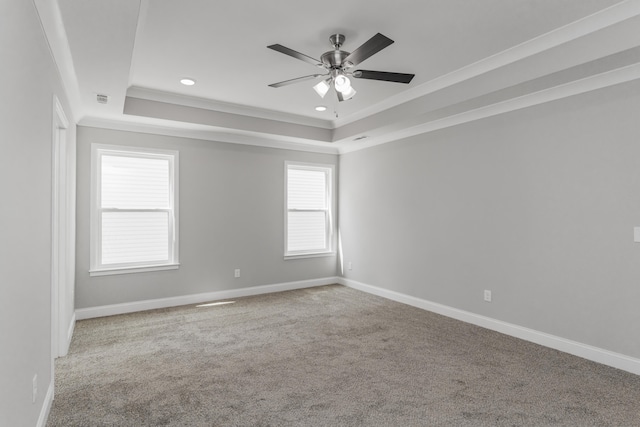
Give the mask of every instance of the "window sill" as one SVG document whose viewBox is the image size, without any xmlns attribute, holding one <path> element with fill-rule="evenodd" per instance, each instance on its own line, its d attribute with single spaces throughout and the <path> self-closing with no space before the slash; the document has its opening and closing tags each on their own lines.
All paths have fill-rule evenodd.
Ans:
<svg viewBox="0 0 640 427">
<path fill-rule="evenodd" d="M 284 258 L 285 260 L 296 259 L 310 258 L 325 257 L 331 257 L 336 256 L 336 252 L 325 252 L 321 253 L 315 253 L 299 254 L 285 255 Z"/>
<path fill-rule="evenodd" d="M 96 276 L 115 275 L 147 272 L 167 270 L 172 270 L 179 269 L 180 263 L 175 263 L 173 264 L 167 264 L 151 266 L 122 267 L 115 268 L 111 268 L 95 269 L 89 271 L 89 274 L 91 277 Z"/>
</svg>

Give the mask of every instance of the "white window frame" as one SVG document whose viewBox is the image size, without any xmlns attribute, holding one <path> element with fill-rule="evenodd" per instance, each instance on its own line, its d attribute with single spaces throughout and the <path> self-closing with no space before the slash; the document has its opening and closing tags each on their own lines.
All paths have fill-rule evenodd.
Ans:
<svg viewBox="0 0 640 427">
<path fill-rule="evenodd" d="M 100 144 L 94 143 L 91 147 L 91 190 L 90 229 L 90 276 L 111 275 L 175 269 L 179 268 L 178 209 L 178 175 L 179 155 L 178 151 Z M 128 212 L 137 212 L 160 211 L 169 213 L 169 239 L 168 244 L 169 254 L 168 261 L 164 262 L 152 263 L 147 262 L 103 265 L 101 261 L 102 237 L 101 222 L 102 212 L 115 211 L 123 211 L 118 209 L 103 209 L 101 205 L 101 176 L 102 155 L 117 155 L 131 157 L 160 159 L 169 160 L 170 190 L 170 206 L 166 209 L 124 209 Z"/>
<path fill-rule="evenodd" d="M 333 242 L 334 238 L 333 211 L 335 192 L 334 186 L 335 166 L 331 164 L 321 164 L 289 161 L 285 161 L 284 188 L 284 209 L 285 213 L 284 218 L 284 259 L 291 259 L 330 256 L 335 255 Z M 326 244 L 325 248 L 319 249 L 300 251 L 289 251 L 288 246 L 288 222 L 289 212 L 300 212 L 305 210 L 289 209 L 288 202 L 288 173 L 291 168 L 303 170 L 323 171 L 326 175 L 326 209 L 320 210 L 307 210 L 310 212 L 316 212 L 320 211 L 325 212 L 325 222 Z"/>
</svg>

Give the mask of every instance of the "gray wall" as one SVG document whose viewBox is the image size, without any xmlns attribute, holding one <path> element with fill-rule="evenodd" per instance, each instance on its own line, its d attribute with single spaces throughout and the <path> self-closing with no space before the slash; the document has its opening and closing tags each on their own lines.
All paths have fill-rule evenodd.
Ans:
<svg viewBox="0 0 640 427">
<path fill-rule="evenodd" d="M 340 159 L 340 220 L 345 262 L 353 261 L 353 270 L 344 272 L 347 278 L 638 358 L 640 354 L 638 330 L 640 323 L 640 244 L 633 242 L 633 227 L 640 224 L 640 82 L 629 83 L 343 155 Z M 483 303 L 483 289 L 493 290 L 493 303 Z"/>
<path fill-rule="evenodd" d="M 32 1 L 16 0 L 3 0 L 0 4 L 0 48 L 2 65 L 0 69 L 0 117 L 2 121 L 0 128 L 0 178 L 2 197 L 0 216 L 2 243 L 0 247 L 0 286 L 2 293 L 0 300 L 0 426 L 34 426 L 43 410 L 47 390 L 52 381 L 51 360 L 51 256 L 52 138 L 53 94 L 59 97 L 70 120 L 69 110 L 60 81 Z M 38 399 L 32 404 L 32 379 L 35 373 L 38 377 Z M 74 141 L 75 129 L 69 128 L 68 139 Z"/>
<path fill-rule="evenodd" d="M 77 152 L 77 245 L 76 272 L 76 308 L 83 308 L 137 301 L 328 277 L 336 276 L 336 257 L 284 260 L 284 161 L 291 160 L 331 164 L 337 164 L 337 156 L 249 146 L 191 139 L 84 127 L 78 127 Z M 178 150 L 180 163 L 179 178 L 179 197 L 180 269 L 176 270 L 96 277 L 89 277 L 90 147 L 92 143 L 123 145 Z M 234 268 L 241 268 L 241 278 L 234 278 Z"/>
</svg>

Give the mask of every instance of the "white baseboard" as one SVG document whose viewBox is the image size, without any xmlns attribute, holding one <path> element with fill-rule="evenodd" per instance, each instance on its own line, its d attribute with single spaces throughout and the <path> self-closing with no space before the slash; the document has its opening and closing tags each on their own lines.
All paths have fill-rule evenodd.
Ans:
<svg viewBox="0 0 640 427">
<path fill-rule="evenodd" d="M 45 427 L 51 408 L 53 402 L 54 394 L 54 381 L 52 380 L 49 385 L 47 391 L 36 426 L 37 427 Z"/>
<path fill-rule="evenodd" d="M 437 303 L 344 278 L 339 278 L 337 283 L 372 294 L 439 314 L 502 333 L 511 336 L 538 344 L 619 369 L 635 374 L 640 376 L 640 359 L 635 358 L 553 335 L 483 316 Z"/>
<path fill-rule="evenodd" d="M 80 320 L 161 308 L 208 302 L 218 300 L 271 293 L 327 285 L 337 283 L 372 294 L 439 314 L 561 351 L 635 374 L 640 376 L 640 359 L 635 358 L 571 340 L 487 317 L 441 304 L 389 290 L 369 285 L 341 277 L 329 277 L 325 278 L 259 286 L 166 298 L 87 308 L 77 309 L 69 333 L 70 340 L 76 320 Z"/>
<path fill-rule="evenodd" d="M 218 291 L 213 292 L 158 299 L 140 301 L 79 309 L 76 309 L 75 314 L 77 320 L 108 316 L 154 309 L 201 303 L 225 299 L 234 298 L 293 290 L 339 283 L 340 278 L 336 277 L 325 278 L 291 282 Z"/>
</svg>

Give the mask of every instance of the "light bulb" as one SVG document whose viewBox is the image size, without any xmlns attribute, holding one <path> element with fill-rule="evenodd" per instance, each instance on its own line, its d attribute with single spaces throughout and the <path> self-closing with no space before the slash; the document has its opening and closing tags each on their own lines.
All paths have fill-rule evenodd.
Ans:
<svg viewBox="0 0 640 427">
<path fill-rule="evenodd" d="M 351 87 L 350 80 L 344 75 L 341 74 L 336 77 L 334 81 L 335 89 L 340 92 L 343 93 L 347 93 Z"/>
<path fill-rule="evenodd" d="M 348 89 L 342 92 L 341 93 L 344 100 L 347 100 L 352 98 L 356 93 L 356 91 L 351 87 L 348 88 Z"/>
<path fill-rule="evenodd" d="M 313 88 L 318 94 L 321 98 L 325 98 L 324 97 L 330 88 L 329 81 L 331 80 L 329 79 L 320 82 L 314 86 L 313 87 Z"/>
</svg>

